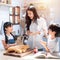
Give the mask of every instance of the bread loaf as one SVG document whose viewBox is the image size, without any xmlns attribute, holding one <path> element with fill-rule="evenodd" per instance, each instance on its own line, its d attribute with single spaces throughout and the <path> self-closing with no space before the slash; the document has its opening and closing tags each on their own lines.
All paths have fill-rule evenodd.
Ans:
<svg viewBox="0 0 60 60">
<path fill-rule="evenodd" d="M 8 52 L 13 52 L 18 53 L 22 53 L 26 52 L 29 47 L 28 45 L 16 45 L 18 46 L 13 46 L 8 48 L 7 51 Z"/>
</svg>

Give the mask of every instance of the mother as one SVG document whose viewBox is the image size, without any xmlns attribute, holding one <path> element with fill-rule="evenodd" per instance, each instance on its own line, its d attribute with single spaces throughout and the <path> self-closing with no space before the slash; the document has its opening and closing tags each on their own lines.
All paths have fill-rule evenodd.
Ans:
<svg viewBox="0 0 60 60">
<path fill-rule="evenodd" d="M 32 6 L 28 7 L 28 9 L 26 11 L 26 19 L 27 29 L 27 33 L 29 36 L 28 40 L 28 44 L 30 47 L 32 49 L 36 47 L 39 49 L 41 48 L 41 46 L 39 42 L 41 42 L 39 41 L 43 39 L 41 38 L 45 35 L 47 35 L 47 27 L 46 22 L 44 18 L 38 16 L 37 12 L 34 6 Z"/>
</svg>

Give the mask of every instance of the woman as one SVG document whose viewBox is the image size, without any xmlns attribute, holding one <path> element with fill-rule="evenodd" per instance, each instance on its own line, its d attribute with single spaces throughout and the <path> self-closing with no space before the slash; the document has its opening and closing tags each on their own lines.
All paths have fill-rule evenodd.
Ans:
<svg viewBox="0 0 60 60">
<path fill-rule="evenodd" d="M 38 49 L 41 48 L 39 41 L 41 40 L 43 36 L 47 34 L 47 28 L 45 18 L 44 20 L 41 16 L 39 19 L 39 17 L 36 10 L 34 6 L 30 6 L 30 8 L 29 6 L 26 12 L 26 18 L 27 30 L 27 34 L 29 35 L 28 44 L 30 47 L 30 48 L 34 49 L 33 48 L 37 47 Z"/>
<path fill-rule="evenodd" d="M 11 46 L 15 46 L 16 45 L 15 40 L 15 38 L 12 33 L 13 28 L 11 23 L 10 22 L 6 22 L 6 24 L 5 22 L 3 27 L 4 33 L 4 35 L 2 41 L 3 44 L 5 49 L 7 49 Z"/>
</svg>

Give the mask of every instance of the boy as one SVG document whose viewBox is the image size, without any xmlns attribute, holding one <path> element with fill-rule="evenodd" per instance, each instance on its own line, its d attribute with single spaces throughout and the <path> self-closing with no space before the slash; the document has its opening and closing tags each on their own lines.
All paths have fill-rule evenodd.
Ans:
<svg viewBox="0 0 60 60">
<path fill-rule="evenodd" d="M 59 27 L 55 25 L 50 25 L 48 29 L 48 35 L 47 39 L 48 39 L 47 43 L 41 40 L 40 43 L 43 45 L 47 52 L 52 52 L 50 53 L 56 52 L 57 48 L 57 37 L 56 37 L 60 30 L 60 27 Z"/>
</svg>

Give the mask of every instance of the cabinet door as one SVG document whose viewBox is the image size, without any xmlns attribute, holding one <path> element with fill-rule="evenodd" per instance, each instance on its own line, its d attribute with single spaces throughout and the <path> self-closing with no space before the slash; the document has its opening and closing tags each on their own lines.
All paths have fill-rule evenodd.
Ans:
<svg viewBox="0 0 60 60">
<path fill-rule="evenodd" d="M 22 29 L 20 25 L 18 23 L 17 25 L 13 25 L 13 34 L 16 35 L 21 35 L 22 31 Z"/>
</svg>

